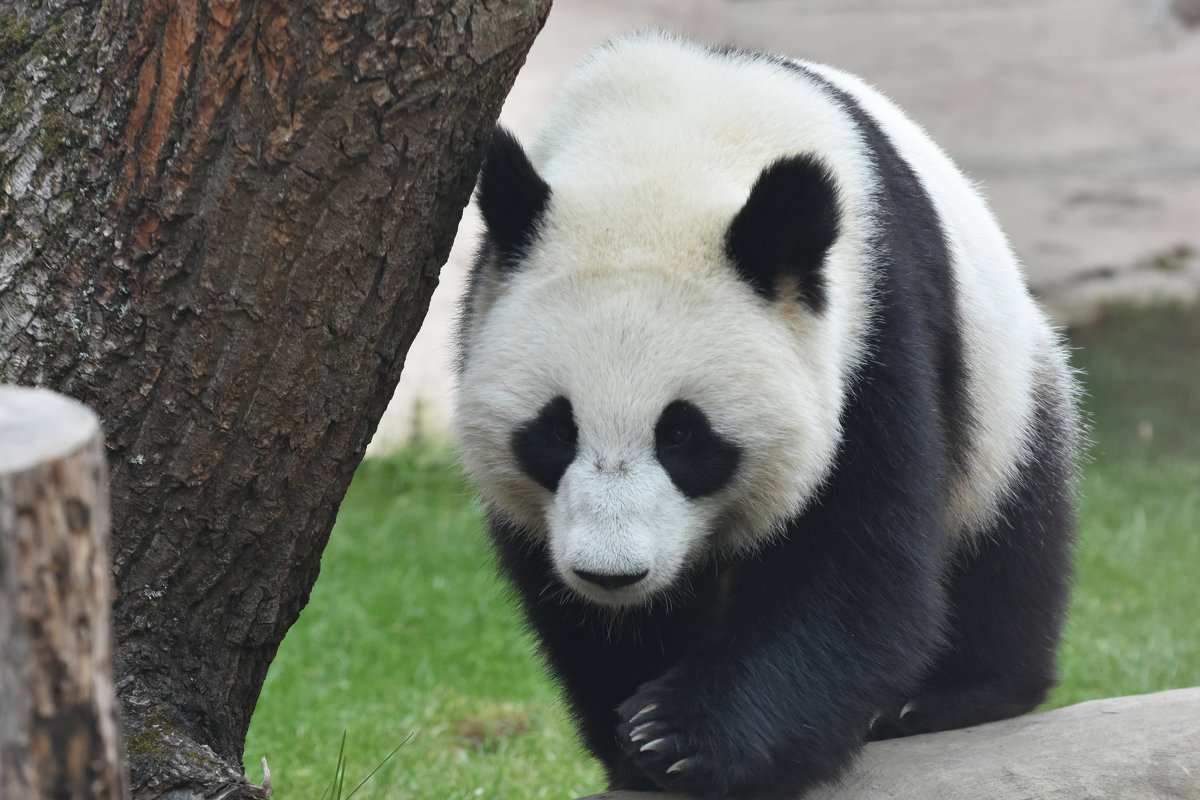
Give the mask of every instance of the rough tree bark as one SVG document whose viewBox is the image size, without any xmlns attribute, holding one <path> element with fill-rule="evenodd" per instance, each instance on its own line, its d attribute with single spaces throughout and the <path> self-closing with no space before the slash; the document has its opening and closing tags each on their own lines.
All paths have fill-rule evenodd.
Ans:
<svg viewBox="0 0 1200 800">
<path fill-rule="evenodd" d="M 240 771 L 244 735 L 269 663 L 309 595 L 338 505 L 396 382 L 471 188 L 484 141 L 528 47 L 548 12 L 550 0 L 207 0 L 0 0 L 0 381 L 49 386 L 91 405 L 105 425 L 113 498 L 115 665 L 135 797 L 255 797 Z"/>
<path fill-rule="evenodd" d="M 126 797 L 111 667 L 109 520 L 108 486 L 101 431 L 96 416 L 84 406 L 47 390 L 0 386 L 0 643 L 0 798 L 43 800 L 122 800 Z"/>
</svg>

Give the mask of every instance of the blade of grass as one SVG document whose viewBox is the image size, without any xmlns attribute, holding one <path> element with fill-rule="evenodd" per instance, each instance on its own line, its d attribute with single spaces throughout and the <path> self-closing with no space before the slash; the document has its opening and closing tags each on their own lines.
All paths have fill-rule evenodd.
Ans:
<svg viewBox="0 0 1200 800">
<path fill-rule="evenodd" d="M 381 762 L 362 780 L 344 800 L 349 800 L 410 740 L 414 737 L 415 732 L 410 732 L 408 736 L 395 748 L 385 758 L 385 759 Z"/>
<path fill-rule="evenodd" d="M 335 768 L 335 772 L 332 780 L 321 796 L 321 800 L 328 798 L 331 800 L 340 800 L 341 793 L 340 778 L 344 779 L 345 763 L 345 748 L 347 735 L 347 731 L 343 729 L 343 733 Z"/>
</svg>

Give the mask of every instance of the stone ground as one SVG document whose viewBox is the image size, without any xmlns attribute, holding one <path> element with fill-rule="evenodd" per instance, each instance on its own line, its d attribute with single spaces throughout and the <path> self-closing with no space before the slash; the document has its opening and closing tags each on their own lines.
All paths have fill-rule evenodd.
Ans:
<svg viewBox="0 0 1200 800">
<path fill-rule="evenodd" d="M 557 0 L 506 105 L 501 119 L 523 139 L 531 136 L 560 83 L 589 50 L 615 32 L 655 25 L 706 40 L 770 50 L 838 66 L 865 77 L 903 107 L 982 185 L 1037 289 L 1056 318 L 1065 323 L 1082 321 L 1106 299 L 1195 298 L 1200 294 L 1200 0 L 670 0 Z M 423 328 L 410 351 L 402 380 L 371 447 L 375 453 L 403 442 L 416 431 L 444 431 L 451 406 L 452 325 L 458 297 L 479 224 L 473 209 L 469 209 Z"/>
</svg>

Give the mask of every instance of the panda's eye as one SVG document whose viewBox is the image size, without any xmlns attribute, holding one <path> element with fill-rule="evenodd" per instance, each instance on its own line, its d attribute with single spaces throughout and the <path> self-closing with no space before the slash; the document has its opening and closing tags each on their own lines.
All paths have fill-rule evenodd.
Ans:
<svg viewBox="0 0 1200 800">
<path fill-rule="evenodd" d="M 692 437 L 692 430 L 689 426 L 681 425 L 674 425 L 669 427 L 663 432 L 662 439 L 662 445 L 669 447 L 679 447 L 688 443 Z"/>
<path fill-rule="evenodd" d="M 577 431 L 575 426 L 571 421 L 563 420 L 557 420 L 552 425 L 552 434 L 557 442 L 574 445 L 577 438 Z"/>
</svg>

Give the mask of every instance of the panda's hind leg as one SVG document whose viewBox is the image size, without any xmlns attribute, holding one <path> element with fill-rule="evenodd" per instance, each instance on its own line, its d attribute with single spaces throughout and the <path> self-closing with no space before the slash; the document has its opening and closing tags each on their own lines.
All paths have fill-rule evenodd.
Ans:
<svg viewBox="0 0 1200 800">
<path fill-rule="evenodd" d="M 993 526 L 955 555 L 948 571 L 949 627 L 944 648 L 914 696 L 900 699 L 878 717 L 868 737 L 876 739 L 969 726 L 1025 713 L 1040 704 L 1056 681 L 1056 655 L 1068 603 L 1074 523 L 1073 480 L 1073 441 L 1063 417 L 1042 406 L 1036 421 L 1035 452 Z"/>
</svg>

